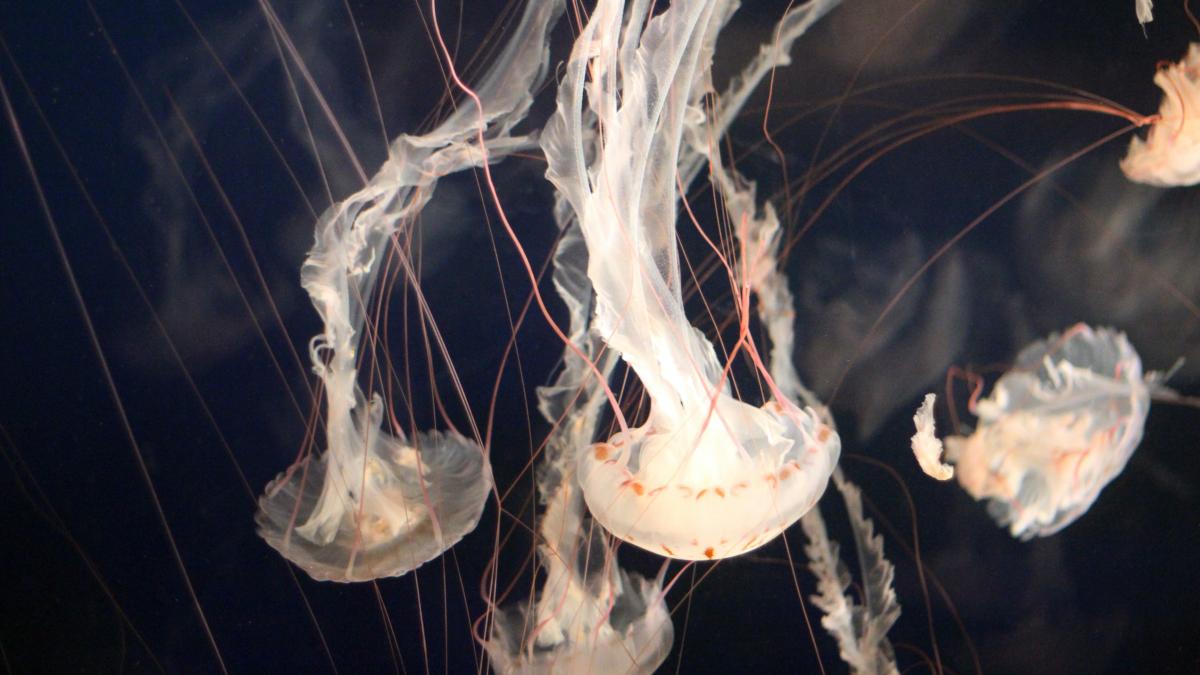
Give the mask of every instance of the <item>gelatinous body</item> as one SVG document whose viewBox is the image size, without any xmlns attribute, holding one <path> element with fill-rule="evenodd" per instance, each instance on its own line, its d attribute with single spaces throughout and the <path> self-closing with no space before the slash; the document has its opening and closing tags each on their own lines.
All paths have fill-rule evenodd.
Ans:
<svg viewBox="0 0 1200 675">
<path fill-rule="evenodd" d="M 1162 187 L 1194 185 L 1200 181 L 1200 43 L 1192 43 L 1181 62 L 1161 67 L 1153 80 L 1165 93 L 1158 113 L 1161 118 L 1152 125 L 1145 140 L 1134 136 L 1126 156 L 1121 163 L 1121 168 L 1129 179 L 1141 183 Z"/>
<path fill-rule="evenodd" d="M 492 482 L 490 466 L 481 446 L 457 434 L 427 434 L 412 445 L 382 429 L 384 401 L 376 394 L 368 401 L 358 386 L 360 350 L 370 346 L 368 314 L 384 258 L 390 254 L 409 279 L 416 275 L 405 251 L 392 238 L 421 212 L 441 177 L 499 159 L 532 143 L 528 138 L 511 136 L 511 128 L 524 117 L 546 68 L 548 31 L 563 10 L 560 2 L 529 3 L 509 43 L 493 62 L 478 90 L 479 109 L 463 106 L 428 134 L 399 136 L 390 146 L 388 160 L 362 189 L 326 210 L 317 221 L 315 243 L 302 267 L 302 283 L 324 323 L 324 330 L 309 343 L 313 369 L 325 387 L 327 451 L 316 460 L 307 455 L 273 482 L 260 502 L 256 521 L 262 538 L 317 579 L 359 581 L 403 574 L 443 552 L 476 526 Z"/>
<path fill-rule="evenodd" d="M 496 612 L 491 637 L 485 644 L 495 670 L 501 673 L 652 673 L 665 661 L 673 642 L 673 626 L 665 600 L 661 576 L 653 580 L 622 570 L 607 535 L 586 516 L 576 470 L 576 456 L 585 450 L 596 431 L 598 416 L 605 402 L 603 382 L 592 374 L 588 361 L 605 377 L 610 376 L 617 359 L 611 351 L 602 353 L 600 340 L 588 334 L 592 289 L 586 275 L 587 252 L 577 225 L 559 222 L 565 232 L 555 251 L 553 281 L 560 297 L 569 308 L 571 345 L 564 349 L 563 367 L 552 385 L 538 388 L 539 412 L 556 427 L 548 439 L 537 483 L 545 509 L 539 522 L 539 561 L 544 581 L 535 599 Z M 556 208 L 561 218 L 568 212 Z"/>
<path fill-rule="evenodd" d="M 663 595 L 661 579 L 652 580 L 624 570 L 607 558 L 601 531 L 582 519 L 583 503 L 572 480 L 561 487 L 550 502 L 542 520 L 542 534 L 547 537 L 541 555 L 546 580 L 536 603 L 496 612 L 492 639 L 486 644 L 494 669 L 501 674 L 570 673 L 653 673 L 666 658 L 673 644 L 673 626 Z"/>
<path fill-rule="evenodd" d="M 951 436 L 945 440 L 948 459 L 954 462 L 959 483 L 973 498 L 990 500 L 989 510 L 999 523 L 1008 527 L 1012 535 L 1024 539 L 1052 534 L 1064 528 L 1088 510 L 1106 484 L 1120 473 L 1141 439 L 1150 400 L 1150 389 L 1143 377 L 1141 361 L 1123 333 L 1107 328 L 1094 329 L 1079 323 L 1062 335 L 1054 334 L 1023 349 L 1013 368 L 999 379 L 989 397 L 978 402 L 979 426 L 970 437 Z"/>
<path fill-rule="evenodd" d="M 380 430 L 381 402 L 377 397 L 348 427 L 344 446 L 355 450 L 345 455 L 308 456 L 267 486 L 256 520 L 260 534 L 274 548 L 318 580 L 361 581 L 404 574 L 439 555 L 476 526 L 491 485 L 490 469 L 478 445 L 454 432 L 420 433 L 411 444 Z"/>
<path fill-rule="evenodd" d="M 616 536 L 661 555 L 687 559 L 711 559 L 740 554 L 768 542 L 810 508 L 823 492 L 841 447 L 837 434 L 813 413 L 778 397 L 759 408 L 736 399 L 710 342 L 684 317 L 675 229 L 681 145 L 686 130 L 704 122 L 702 103 L 716 37 L 735 7 L 732 3 L 685 0 L 648 19 L 645 3 L 600 2 L 577 42 L 558 93 L 558 111 L 541 140 L 549 165 L 547 175 L 576 213 L 589 251 L 588 275 L 596 292 L 595 330 L 637 373 L 652 403 L 644 426 L 624 429 L 579 456 L 578 471 L 584 495 L 594 517 Z M 601 121 L 599 134 L 584 133 L 591 116 Z M 590 114 L 584 114 L 584 90 Z"/>
</svg>

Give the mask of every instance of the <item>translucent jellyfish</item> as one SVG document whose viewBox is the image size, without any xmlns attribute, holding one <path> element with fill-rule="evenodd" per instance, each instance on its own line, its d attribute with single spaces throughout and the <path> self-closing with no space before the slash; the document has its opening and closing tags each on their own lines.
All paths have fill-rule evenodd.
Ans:
<svg viewBox="0 0 1200 675">
<path fill-rule="evenodd" d="M 1013 367 L 998 380 L 989 397 L 977 403 L 979 426 L 969 437 L 951 436 L 945 439 L 947 458 L 954 463 L 959 484 L 976 499 L 989 499 L 989 512 L 1016 537 L 1023 539 L 1050 535 L 1064 528 L 1088 510 L 1103 488 L 1120 473 L 1141 440 L 1150 400 L 1151 377 L 1143 378 L 1141 361 L 1123 333 L 1107 328 L 1094 329 L 1079 323 L 1061 335 L 1054 334 L 1021 350 Z"/>
<path fill-rule="evenodd" d="M 595 330 L 637 373 L 651 401 L 648 419 L 641 427 L 626 427 L 579 456 L 578 470 L 584 496 L 592 515 L 617 537 L 653 552 L 682 559 L 714 559 L 740 554 L 770 541 L 812 507 L 825 488 L 841 447 L 837 434 L 810 409 L 802 409 L 779 395 L 759 408 L 736 399 L 712 345 L 684 316 L 675 233 L 679 149 L 687 123 L 703 119 L 701 105 L 717 35 L 732 11 L 732 4 L 685 0 L 648 19 L 642 2 L 626 13 L 623 2 L 601 1 L 577 40 L 558 92 L 558 111 L 548 124 L 541 143 L 550 165 L 546 174 L 566 199 L 580 223 L 589 254 L 588 275 L 596 291 Z M 583 98 L 586 89 L 588 112 L 600 121 L 598 135 L 585 134 Z M 753 351 L 745 333 L 739 347 Z"/>
<path fill-rule="evenodd" d="M 486 644 L 494 669 L 500 673 L 653 673 L 666 658 L 672 646 L 673 628 L 664 598 L 661 577 L 653 580 L 622 570 L 608 555 L 601 531 L 582 518 L 583 503 L 577 487 L 568 481 L 555 493 L 542 517 L 543 544 L 539 555 L 546 580 L 534 606 L 523 605 L 496 612 L 492 638 Z"/>
<path fill-rule="evenodd" d="M 380 430 L 383 401 L 376 397 L 366 406 L 360 397 L 351 423 L 335 425 L 347 435 L 334 447 L 354 449 L 354 455 L 328 453 L 320 458 L 308 456 L 268 485 L 256 519 L 260 533 L 267 542 L 315 578 L 342 581 L 359 581 L 403 574 L 436 557 L 476 526 L 491 484 L 490 472 L 479 445 L 452 431 L 421 433 L 411 442 Z"/>
<path fill-rule="evenodd" d="M 933 394 L 927 394 L 913 418 L 916 432 L 911 439 L 912 450 L 923 472 L 938 480 L 948 480 L 954 476 L 954 468 L 941 461 L 944 450 L 943 443 L 935 435 L 936 430 L 933 414 L 933 407 L 937 397 Z"/>
<path fill-rule="evenodd" d="M 1159 111 L 1160 119 L 1152 125 L 1145 140 L 1135 136 L 1131 141 L 1126 157 L 1121 161 L 1121 168 L 1129 179 L 1136 182 L 1162 187 L 1194 185 L 1200 181 L 1200 121 L 1197 116 L 1200 105 L 1200 43 L 1192 43 L 1181 62 L 1160 67 L 1154 78 L 1154 83 L 1165 92 Z"/>
<path fill-rule="evenodd" d="M 359 581 L 404 574 L 445 551 L 476 526 L 493 481 L 483 448 L 456 433 L 429 433 L 408 444 L 395 423 L 390 433 L 382 428 L 384 403 L 376 393 L 366 398 L 357 383 L 360 346 L 369 345 L 366 318 L 382 262 L 390 251 L 407 275 L 414 275 L 405 251 L 391 249 L 394 235 L 421 212 L 440 177 L 501 158 L 531 145 L 530 139 L 510 136 L 511 128 L 524 117 L 546 68 L 548 29 L 563 11 L 560 2 L 530 3 L 505 50 L 496 58 L 478 89 L 482 112 L 464 106 L 427 135 L 402 135 L 392 143 L 388 159 L 367 186 L 324 212 L 316 226 L 316 242 L 302 267 L 302 282 L 324 322 L 324 331 L 310 342 L 313 369 L 325 387 L 327 451 L 318 458 L 304 457 L 268 486 L 255 519 L 262 538 L 318 580 Z M 472 142 L 479 133 L 487 150 Z"/>
<path fill-rule="evenodd" d="M 553 384 L 538 389 L 539 411 L 556 428 L 548 439 L 536 487 L 546 508 L 539 522 L 539 562 L 545 580 L 535 600 L 495 612 L 491 638 L 484 644 L 495 668 L 499 673 L 653 673 L 666 658 L 673 643 L 673 627 L 665 601 L 661 575 L 654 581 L 621 569 L 601 529 L 584 516 L 584 504 L 575 469 L 577 455 L 585 450 L 596 430 L 598 416 L 606 400 L 602 381 L 594 377 L 588 361 L 605 377 L 610 375 L 618 359 L 588 332 L 592 291 L 586 275 L 587 251 L 577 225 L 558 223 L 566 231 L 555 252 L 553 280 L 558 293 L 569 309 L 571 345 L 564 349 L 563 366 Z M 558 207 L 556 215 L 563 219 L 569 211 Z"/>
</svg>

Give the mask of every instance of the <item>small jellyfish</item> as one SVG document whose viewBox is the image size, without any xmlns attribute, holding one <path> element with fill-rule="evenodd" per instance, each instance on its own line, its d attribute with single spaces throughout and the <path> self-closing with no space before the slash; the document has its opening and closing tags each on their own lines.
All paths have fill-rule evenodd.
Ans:
<svg viewBox="0 0 1200 675">
<path fill-rule="evenodd" d="M 608 440 L 580 453 L 577 470 L 586 502 L 595 519 L 617 537 L 658 554 L 681 559 L 714 559 L 737 555 L 767 543 L 807 512 L 824 491 L 841 448 L 837 433 L 810 408 L 802 409 L 778 394 L 760 407 L 736 399 L 711 343 L 684 316 L 675 226 L 681 145 L 688 129 L 704 122 L 703 105 L 717 36 L 732 12 L 734 4 L 679 0 L 649 20 L 641 11 L 624 12 L 623 3 L 600 1 L 576 42 L 559 89 L 558 109 L 541 138 L 550 178 L 576 214 L 589 252 L 588 274 L 596 293 L 594 330 L 635 370 L 651 402 L 648 418 L 639 428 L 625 426 Z M 754 351 L 744 332 L 738 348 Z"/>
<path fill-rule="evenodd" d="M 1135 0 L 1135 10 L 1138 22 L 1144 27 L 1144 25 L 1153 21 L 1153 0 Z"/>
<path fill-rule="evenodd" d="M 569 474 L 548 504 L 540 523 L 543 543 L 540 554 L 545 581 L 536 602 L 496 612 L 491 639 L 485 644 L 494 669 L 502 675 L 548 673 L 652 673 L 666 660 L 673 642 L 673 627 L 664 596 L 661 577 L 653 580 L 623 570 L 611 557 L 600 530 L 583 518 L 583 502 Z"/>
<path fill-rule="evenodd" d="M 1154 377 L 1143 377 L 1141 361 L 1123 333 L 1107 328 L 1094 329 L 1079 323 L 1061 335 L 1054 334 L 1023 349 L 1018 356 L 1015 366 L 998 380 L 988 398 L 977 402 L 978 427 L 970 437 L 950 436 L 945 439 L 947 458 L 954 463 L 959 484 L 976 499 L 990 499 L 989 512 L 1016 537 L 1023 539 L 1050 535 L 1064 528 L 1088 510 L 1103 488 L 1120 473 L 1142 438 Z"/>
<path fill-rule="evenodd" d="M 1159 111 L 1159 120 L 1151 126 L 1145 140 L 1135 136 L 1132 140 L 1126 156 L 1121 162 L 1121 168 L 1128 178 L 1133 181 L 1159 187 L 1188 186 L 1200 182 L 1200 68 L 1200 43 L 1192 43 L 1181 62 L 1160 67 L 1154 78 L 1155 84 L 1164 91 L 1164 95 Z"/>
<path fill-rule="evenodd" d="M 485 643 L 494 670 L 502 674 L 563 673 L 653 673 L 666 658 L 673 642 L 673 628 L 662 588 L 662 576 L 652 580 L 622 570 L 606 535 L 586 517 L 575 470 L 575 458 L 593 438 L 605 400 L 603 383 L 590 372 L 589 363 L 606 379 L 618 361 L 588 330 L 592 289 L 586 275 L 586 249 L 577 224 L 569 220 L 566 209 L 554 209 L 564 233 L 554 254 L 553 282 L 570 315 L 570 344 L 564 351 L 562 368 L 552 384 L 538 388 L 539 410 L 554 429 L 546 441 L 542 464 L 537 474 L 537 490 L 546 508 L 539 522 L 539 576 L 543 581 L 535 600 L 495 611 L 490 640 Z"/>
</svg>

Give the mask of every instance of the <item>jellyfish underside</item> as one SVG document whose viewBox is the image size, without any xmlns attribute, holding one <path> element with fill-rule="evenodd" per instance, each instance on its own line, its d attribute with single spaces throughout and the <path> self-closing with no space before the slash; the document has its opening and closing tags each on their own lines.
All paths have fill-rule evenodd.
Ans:
<svg viewBox="0 0 1200 675">
<path fill-rule="evenodd" d="M 1122 333 L 1106 328 L 1094 329 L 1080 323 L 1061 336 L 1054 334 L 1023 349 L 1014 367 L 997 382 L 989 398 L 978 402 L 979 426 L 970 437 L 951 436 L 946 439 L 947 457 L 955 463 L 955 474 L 961 486 L 976 499 L 989 499 L 989 513 L 1014 536 L 1024 539 L 1056 533 L 1087 511 L 1105 485 L 1118 475 L 1141 440 L 1151 395 L 1138 356 Z"/>
<path fill-rule="evenodd" d="M 721 393 L 711 414 L 703 409 L 686 418 L 688 422 L 670 430 L 659 430 L 651 424 L 615 434 L 608 442 L 596 444 L 580 457 L 580 477 L 590 509 L 615 535 L 642 548 L 674 558 L 697 560 L 721 558 L 744 553 L 770 541 L 808 510 L 822 494 L 828 475 L 829 446 L 838 444 L 837 435 L 813 413 L 776 400 L 757 408 Z"/>
<path fill-rule="evenodd" d="M 438 556 L 476 527 L 491 486 L 490 470 L 480 446 L 452 431 L 420 433 L 411 444 L 380 430 L 382 405 L 378 398 L 364 407 L 361 396 L 338 446 L 320 456 L 308 455 L 280 475 L 266 488 L 256 519 L 259 533 L 278 552 L 316 579 L 349 582 L 402 575 Z"/>
</svg>

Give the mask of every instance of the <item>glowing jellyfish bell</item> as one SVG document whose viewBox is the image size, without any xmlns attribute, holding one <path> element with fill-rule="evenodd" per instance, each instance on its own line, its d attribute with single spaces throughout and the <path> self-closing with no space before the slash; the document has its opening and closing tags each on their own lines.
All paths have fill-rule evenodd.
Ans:
<svg viewBox="0 0 1200 675">
<path fill-rule="evenodd" d="M 733 10 L 732 3 L 682 0 L 649 19 L 644 3 L 626 13 L 622 2 L 600 1 L 576 44 L 559 89 L 557 110 L 541 139 L 548 161 L 547 175 L 570 204 L 579 221 L 589 253 L 588 274 L 596 293 L 595 330 L 637 373 L 651 402 L 648 417 L 642 427 L 627 427 L 578 456 L 578 474 L 586 502 L 595 519 L 617 537 L 658 554 L 683 559 L 712 559 L 737 555 L 767 543 L 808 511 L 824 491 L 840 450 L 839 436 L 810 409 L 802 409 L 779 395 L 759 408 L 736 399 L 711 344 L 684 316 L 675 228 L 681 144 L 687 126 L 704 123 L 703 104 L 715 38 Z M 585 133 L 591 115 L 600 121 L 598 134 Z M 753 350 L 745 332 L 740 348 Z M 584 115 L 584 89 L 590 114 Z"/>
<path fill-rule="evenodd" d="M 1160 119 L 1151 126 L 1145 140 L 1135 136 L 1120 167 L 1130 180 L 1159 187 L 1187 186 L 1200 183 L 1200 90 L 1200 43 L 1192 43 L 1181 62 L 1161 67 L 1155 76 L 1154 83 L 1165 92 L 1158 114 Z"/>
<path fill-rule="evenodd" d="M 1061 335 L 1054 334 L 1023 349 L 1013 368 L 1001 377 L 988 398 L 977 402 L 978 427 L 970 437 L 951 436 L 945 439 L 947 457 L 955 464 L 955 474 L 961 486 L 976 499 L 990 499 L 989 510 L 999 524 L 1008 526 L 1012 535 L 1023 539 L 1054 534 L 1086 512 L 1104 487 L 1119 474 L 1140 442 L 1155 377 L 1143 377 L 1141 361 L 1123 333 L 1107 328 L 1094 329 L 1079 323 Z"/>
</svg>

